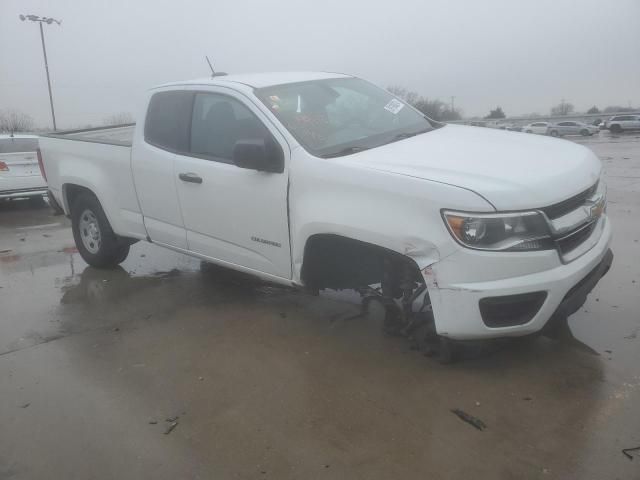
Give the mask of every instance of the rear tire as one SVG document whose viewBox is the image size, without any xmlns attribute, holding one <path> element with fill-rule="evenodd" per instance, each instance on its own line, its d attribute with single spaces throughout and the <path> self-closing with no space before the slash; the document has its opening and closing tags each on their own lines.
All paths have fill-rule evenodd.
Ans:
<svg viewBox="0 0 640 480">
<path fill-rule="evenodd" d="M 82 193 L 75 200 L 71 209 L 72 231 L 77 248 L 84 261 L 95 268 L 113 268 L 125 260 L 129 254 L 130 244 L 126 239 L 119 237 L 114 233 L 98 200 L 95 196 L 89 193 Z"/>
<path fill-rule="evenodd" d="M 556 130 L 552 130 L 550 133 L 551 136 L 553 137 L 557 137 L 559 136 L 559 132 Z"/>
<path fill-rule="evenodd" d="M 618 134 L 622 132 L 622 129 L 620 125 L 618 124 L 614 124 L 609 127 L 610 132 L 613 133 Z"/>
<path fill-rule="evenodd" d="M 583 136 L 589 136 L 590 134 L 588 130 L 584 129 L 582 130 L 581 130 L 580 134 Z"/>
</svg>

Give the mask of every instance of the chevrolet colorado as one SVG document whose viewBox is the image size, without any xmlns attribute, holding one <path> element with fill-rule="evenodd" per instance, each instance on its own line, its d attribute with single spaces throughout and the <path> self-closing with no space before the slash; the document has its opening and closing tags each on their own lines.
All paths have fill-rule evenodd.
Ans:
<svg viewBox="0 0 640 480">
<path fill-rule="evenodd" d="M 138 124 L 44 135 L 40 142 L 42 164 L 52 194 L 70 218 L 77 248 L 88 265 L 110 268 L 126 259 L 131 244 L 141 239 L 277 283 L 314 290 L 354 288 L 386 305 L 387 324 L 405 333 L 428 323 L 432 336 L 443 342 L 533 334 L 576 311 L 612 263 L 610 222 L 606 215 L 606 190 L 600 161 L 589 149 L 568 141 L 520 133 L 437 123 L 384 90 L 353 76 L 329 73 L 272 73 L 225 76 L 163 85 L 149 90 Z"/>
</svg>

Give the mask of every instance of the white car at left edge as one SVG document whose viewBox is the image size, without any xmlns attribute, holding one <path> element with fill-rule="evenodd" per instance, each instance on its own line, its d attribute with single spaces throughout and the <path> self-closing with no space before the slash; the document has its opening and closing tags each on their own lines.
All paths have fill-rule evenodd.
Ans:
<svg viewBox="0 0 640 480">
<path fill-rule="evenodd" d="M 1 134 L 0 139 L 0 199 L 13 198 L 42 197 L 47 195 L 47 183 L 42 174 L 38 159 L 38 136 L 25 134 Z"/>
</svg>

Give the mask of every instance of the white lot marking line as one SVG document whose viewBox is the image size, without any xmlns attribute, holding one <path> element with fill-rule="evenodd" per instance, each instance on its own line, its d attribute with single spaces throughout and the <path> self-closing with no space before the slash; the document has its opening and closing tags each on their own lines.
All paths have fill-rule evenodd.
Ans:
<svg viewBox="0 0 640 480">
<path fill-rule="evenodd" d="M 16 230 L 34 230 L 44 228 L 53 228 L 61 225 L 61 223 L 53 223 L 49 224 L 40 225 L 21 227 L 17 227 Z"/>
</svg>

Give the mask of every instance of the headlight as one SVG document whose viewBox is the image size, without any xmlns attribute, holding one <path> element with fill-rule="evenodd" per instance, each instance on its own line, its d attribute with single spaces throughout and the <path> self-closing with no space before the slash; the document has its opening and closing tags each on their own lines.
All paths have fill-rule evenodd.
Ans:
<svg viewBox="0 0 640 480">
<path fill-rule="evenodd" d="M 449 211 L 443 211 L 443 217 L 450 232 L 456 241 L 466 247 L 474 249 L 496 251 L 524 251 L 553 249 L 554 245 L 552 241 L 547 223 L 541 214 L 537 212 L 530 212 L 486 214 Z"/>
</svg>

